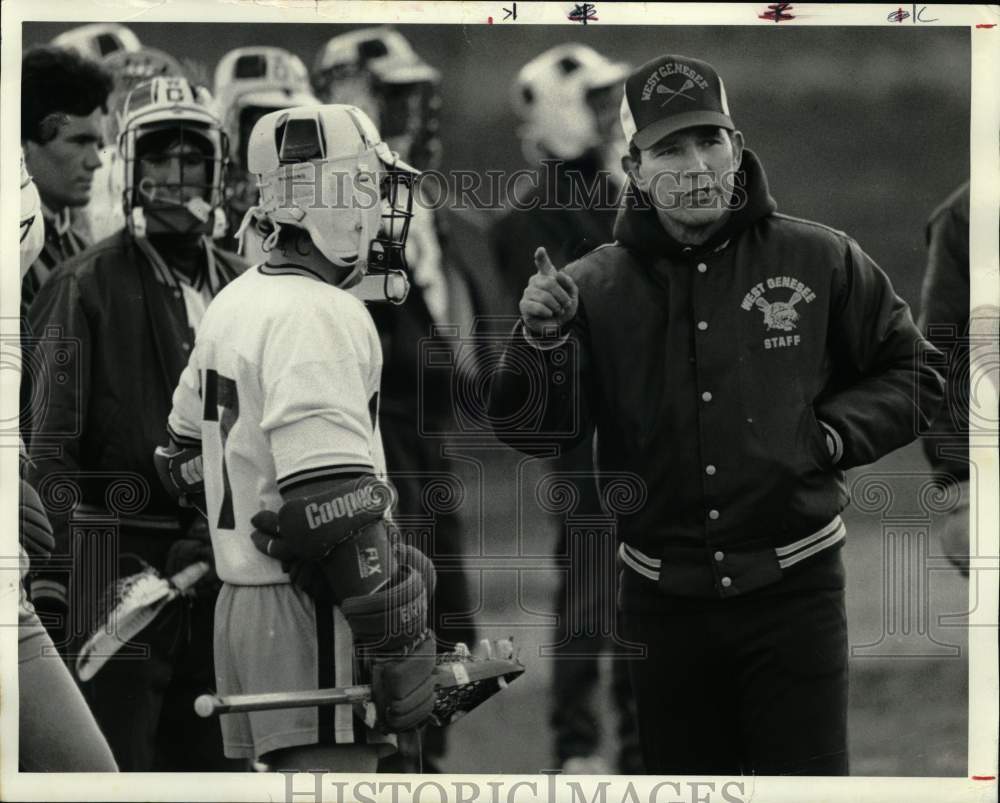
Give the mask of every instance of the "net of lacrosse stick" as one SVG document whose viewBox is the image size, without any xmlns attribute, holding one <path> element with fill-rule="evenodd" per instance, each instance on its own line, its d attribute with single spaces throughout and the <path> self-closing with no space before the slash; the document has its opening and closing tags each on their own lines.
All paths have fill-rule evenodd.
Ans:
<svg viewBox="0 0 1000 803">
<path fill-rule="evenodd" d="M 431 720 L 436 725 L 451 724 L 503 689 L 524 672 L 525 667 L 518 659 L 511 640 L 501 640 L 495 643 L 484 641 L 480 654 L 474 657 L 462 643 L 454 652 L 439 654 L 434 674 L 436 698 Z M 363 705 L 365 723 L 372 727 L 376 724 L 370 684 L 315 690 L 233 695 L 203 695 L 195 700 L 195 710 L 202 717 L 231 713 L 344 704 Z"/>
<path fill-rule="evenodd" d="M 89 681 L 105 664 L 117 652 L 151 623 L 167 604 L 184 593 L 208 573 L 210 566 L 206 561 L 199 561 L 187 567 L 170 578 L 163 578 L 153 567 L 147 566 L 143 571 L 121 579 L 108 587 L 98 613 L 101 624 L 84 645 L 76 660 L 76 672 L 81 681 Z"/>
</svg>

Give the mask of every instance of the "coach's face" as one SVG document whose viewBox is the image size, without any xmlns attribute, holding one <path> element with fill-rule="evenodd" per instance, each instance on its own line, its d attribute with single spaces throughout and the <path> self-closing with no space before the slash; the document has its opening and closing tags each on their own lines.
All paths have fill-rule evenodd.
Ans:
<svg viewBox="0 0 1000 803">
<path fill-rule="evenodd" d="M 54 114 L 42 121 L 41 127 L 46 143 L 42 144 L 28 140 L 23 142 L 26 165 L 35 182 L 43 203 L 55 212 L 65 207 L 78 207 L 86 205 L 90 200 L 94 173 L 101 164 L 100 152 L 103 147 L 102 124 L 102 113 L 100 107 L 87 116 Z"/>
<path fill-rule="evenodd" d="M 701 126 L 678 131 L 662 139 L 649 148 L 641 151 L 639 161 L 627 160 L 630 171 L 638 187 L 648 194 L 660 214 L 686 227 L 702 227 L 714 223 L 727 212 L 732 196 L 735 176 L 741 162 L 744 139 L 739 131 L 730 132 L 719 127 Z"/>
</svg>

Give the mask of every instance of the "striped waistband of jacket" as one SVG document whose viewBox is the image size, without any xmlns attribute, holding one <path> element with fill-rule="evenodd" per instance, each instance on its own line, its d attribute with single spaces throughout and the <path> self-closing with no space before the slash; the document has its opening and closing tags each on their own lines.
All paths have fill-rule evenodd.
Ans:
<svg viewBox="0 0 1000 803">
<path fill-rule="evenodd" d="M 778 564 L 783 570 L 841 542 L 846 537 L 846 526 L 839 515 L 822 528 L 794 542 L 774 549 Z M 623 542 L 620 544 L 618 554 L 623 563 L 639 574 L 654 581 L 658 581 L 660 575 L 661 559 L 650 557 L 634 547 Z"/>
</svg>

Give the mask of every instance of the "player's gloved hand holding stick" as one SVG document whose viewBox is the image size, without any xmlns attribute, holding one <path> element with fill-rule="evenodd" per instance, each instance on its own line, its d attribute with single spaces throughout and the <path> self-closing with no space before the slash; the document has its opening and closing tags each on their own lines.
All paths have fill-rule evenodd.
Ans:
<svg viewBox="0 0 1000 803">
<path fill-rule="evenodd" d="M 578 289 L 574 280 L 567 274 L 556 269 L 543 246 L 535 251 L 534 260 L 537 271 L 530 279 L 519 303 L 519 309 L 526 328 L 533 337 L 550 336 L 575 317 L 579 302 Z"/>
<path fill-rule="evenodd" d="M 388 485 L 369 475 L 357 479 L 326 482 L 317 490 L 306 489 L 301 496 L 287 500 L 278 513 L 276 532 L 271 518 L 255 516 L 253 542 L 260 551 L 281 562 L 309 561 L 319 566 L 356 639 L 372 666 L 372 695 L 381 729 L 391 732 L 404 731 L 424 725 L 433 711 L 436 644 L 428 623 L 428 605 L 435 581 L 432 563 L 416 550 L 399 551 L 391 541 L 384 514 L 391 505 L 394 493 Z"/>
</svg>

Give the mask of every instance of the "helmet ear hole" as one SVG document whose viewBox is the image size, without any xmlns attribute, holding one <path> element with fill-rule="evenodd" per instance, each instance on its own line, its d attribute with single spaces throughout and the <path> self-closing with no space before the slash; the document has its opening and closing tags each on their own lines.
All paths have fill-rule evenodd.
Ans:
<svg viewBox="0 0 1000 803">
<path fill-rule="evenodd" d="M 564 75 L 568 75 L 580 68 L 580 63 L 575 58 L 568 56 L 559 60 L 558 65 L 563 74 Z"/>
<path fill-rule="evenodd" d="M 521 90 L 521 95 L 524 102 L 529 105 L 533 104 L 535 99 L 535 94 L 531 87 L 527 86 L 523 86 Z"/>
</svg>

